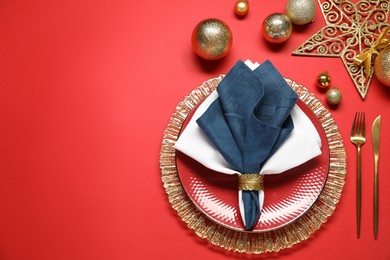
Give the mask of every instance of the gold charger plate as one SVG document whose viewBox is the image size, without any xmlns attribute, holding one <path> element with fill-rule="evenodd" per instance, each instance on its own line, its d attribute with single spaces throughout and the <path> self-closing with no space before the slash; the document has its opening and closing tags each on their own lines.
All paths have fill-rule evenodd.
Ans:
<svg viewBox="0 0 390 260">
<path fill-rule="evenodd" d="M 160 154 L 160 164 L 162 179 L 169 201 L 180 217 L 195 234 L 215 245 L 230 251 L 251 254 L 259 254 L 269 252 L 277 252 L 283 249 L 288 248 L 306 239 L 319 228 L 333 213 L 341 195 L 346 175 L 346 156 L 341 134 L 331 114 L 316 97 L 304 87 L 287 78 L 286 81 L 299 97 L 313 112 L 324 129 L 329 148 L 329 170 L 327 179 L 321 194 L 310 209 L 295 221 L 278 229 L 259 233 L 254 233 L 236 230 L 221 225 L 210 219 L 194 205 L 184 189 L 179 177 L 176 162 L 176 152 L 174 145 L 180 133 L 182 127 L 187 117 L 195 107 L 203 101 L 217 86 L 222 79 L 223 75 L 206 81 L 200 86 L 195 89 L 178 104 L 170 119 L 164 134 Z"/>
</svg>

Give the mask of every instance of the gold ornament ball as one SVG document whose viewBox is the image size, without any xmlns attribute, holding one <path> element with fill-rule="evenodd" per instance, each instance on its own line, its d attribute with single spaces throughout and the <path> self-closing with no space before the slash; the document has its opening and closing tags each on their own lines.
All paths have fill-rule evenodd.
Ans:
<svg viewBox="0 0 390 260">
<path fill-rule="evenodd" d="M 326 72 L 322 72 L 324 73 L 320 73 L 317 77 L 316 86 L 320 88 L 325 88 L 329 87 L 329 86 L 331 82 L 331 76 Z"/>
<path fill-rule="evenodd" d="M 232 44 L 233 38 L 231 30 L 227 24 L 221 20 L 212 18 L 210 18 L 202 21 L 197 24 L 193 30 L 192 35 L 192 46 L 195 53 L 202 58 L 208 60 L 217 60 L 222 58 L 228 54 L 231 48 Z"/>
<path fill-rule="evenodd" d="M 384 85 L 388 87 L 390 87 L 390 46 L 382 50 L 375 59 L 374 68 L 375 75 L 380 82 Z"/>
<path fill-rule="evenodd" d="M 249 4 L 247 0 L 240 0 L 236 2 L 234 7 L 234 11 L 236 15 L 241 17 L 246 16 L 249 10 Z"/>
<path fill-rule="evenodd" d="M 287 15 L 280 13 L 273 13 L 266 17 L 263 22 L 262 27 L 262 32 L 263 36 L 268 42 L 275 43 L 280 43 L 284 42 L 288 40 L 292 32 L 292 24 L 290 19 Z"/>
<path fill-rule="evenodd" d="M 339 89 L 337 88 L 330 88 L 326 93 L 326 101 L 331 105 L 338 105 L 340 102 L 342 98 L 342 95 Z"/>
<path fill-rule="evenodd" d="M 299 25 L 303 25 L 314 21 L 316 12 L 316 5 L 315 0 L 288 0 L 286 7 L 286 13 L 289 17 L 291 20 L 293 24 Z"/>
</svg>

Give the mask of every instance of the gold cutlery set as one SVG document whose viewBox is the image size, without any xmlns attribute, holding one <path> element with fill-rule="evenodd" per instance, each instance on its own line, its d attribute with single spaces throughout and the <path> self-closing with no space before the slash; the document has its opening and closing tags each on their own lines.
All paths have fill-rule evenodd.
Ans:
<svg viewBox="0 0 390 260">
<path fill-rule="evenodd" d="M 357 203 L 356 207 L 357 211 L 357 237 L 360 237 L 361 208 L 361 146 L 365 143 L 366 139 L 365 118 L 365 112 L 356 112 L 351 131 L 351 135 L 350 139 L 353 144 L 357 147 L 357 194 Z M 378 183 L 379 161 L 379 155 L 380 133 L 381 116 L 379 115 L 373 122 L 371 134 L 372 134 L 372 140 L 374 156 L 374 238 L 377 239 L 378 227 Z"/>
</svg>

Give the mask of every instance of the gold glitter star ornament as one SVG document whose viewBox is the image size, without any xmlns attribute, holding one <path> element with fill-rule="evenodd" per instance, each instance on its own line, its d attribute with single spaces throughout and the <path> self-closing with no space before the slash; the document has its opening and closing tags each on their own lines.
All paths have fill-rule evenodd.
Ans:
<svg viewBox="0 0 390 260">
<path fill-rule="evenodd" d="M 389 0 L 361 0 L 357 3 L 353 3 L 348 0 L 318 0 L 326 25 L 297 48 L 293 51 L 293 55 L 317 56 L 330 57 L 340 57 L 344 64 L 356 88 L 363 99 L 366 97 L 373 74 L 373 63 L 370 67 L 370 72 L 366 77 L 364 66 L 359 66 L 354 63 L 354 57 L 368 49 L 374 43 L 376 39 L 389 24 L 389 17 L 390 5 Z"/>
</svg>

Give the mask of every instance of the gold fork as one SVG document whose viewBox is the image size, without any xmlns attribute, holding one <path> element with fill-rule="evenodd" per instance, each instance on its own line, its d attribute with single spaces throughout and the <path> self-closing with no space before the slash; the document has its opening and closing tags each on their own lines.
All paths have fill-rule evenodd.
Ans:
<svg viewBox="0 0 390 260">
<path fill-rule="evenodd" d="M 361 146 L 365 143 L 366 139 L 365 124 L 365 113 L 363 112 L 356 112 L 353 123 L 351 132 L 351 136 L 350 139 L 352 143 L 356 145 L 357 149 L 357 236 L 359 239 L 360 235 L 361 210 Z"/>
</svg>

